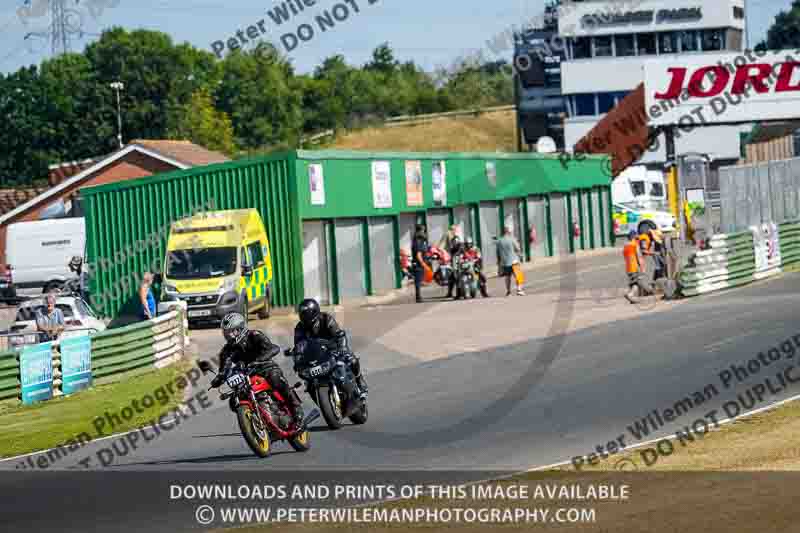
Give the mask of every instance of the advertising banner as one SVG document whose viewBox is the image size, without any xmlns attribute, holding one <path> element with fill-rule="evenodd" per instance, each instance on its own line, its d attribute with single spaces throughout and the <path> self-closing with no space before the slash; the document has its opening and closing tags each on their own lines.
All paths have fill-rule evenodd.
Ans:
<svg viewBox="0 0 800 533">
<path fill-rule="evenodd" d="M 487 180 L 490 187 L 495 189 L 497 185 L 496 166 L 495 162 L 487 161 L 485 164 Z"/>
<path fill-rule="evenodd" d="M 666 59 L 650 59 L 645 62 L 645 95 L 647 122 L 651 125 L 676 125 L 686 128 L 709 124 L 752 122 L 798 118 L 796 108 L 800 103 L 800 54 L 795 50 L 777 51 L 752 51 L 715 55 L 674 55 Z"/>
<path fill-rule="evenodd" d="M 309 176 L 309 182 L 311 202 L 312 205 L 325 205 L 325 195 L 323 169 L 322 164 L 309 164 L 308 168 Z"/>
<path fill-rule="evenodd" d="M 446 205 L 446 167 L 444 161 L 437 161 L 432 163 L 432 175 L 433 197 L 434 205 L 441 206 Z"/>
<path fill-rule="evenodd" d="M 23 404 L 30 404 L 52 398 L 53 390 L 52 342 L 47 342 L 23 347 L 20 356 L 21 395 Z"/>
<path fill-rule="evenodd" d="M 392 208 L 392 203 L 391 178 L 390 171 L 390 163 L 387 161 L 376 161 L 372 163 L 372 177 L 373 199 L 375 208 Z"/>
<path fill-rule="evenodd" d="M 91 341 L 89 335 L 84 335 L 65 338 L 60 341 L 61 362 L 62 372 L 62 390 L 65 395 L 73 393 L 91 386 L 92 379 L 91 364 Z"/>
<path fill-rule="evenodd" d="M 405 161 L 406 192 L 407 206 L 423 206 L 422 178 L 421 161 Z"/>
<path fill-rule="evenodd" d="M 754 241 L 755 267 L 754 279 L 761 279 L 775 275 L 781 272 L 781 259 L 780 250 L 779 233 L 777 225 L 773 223 L 764 223 L 758 226 L 750 226 Z"/>
</svg>

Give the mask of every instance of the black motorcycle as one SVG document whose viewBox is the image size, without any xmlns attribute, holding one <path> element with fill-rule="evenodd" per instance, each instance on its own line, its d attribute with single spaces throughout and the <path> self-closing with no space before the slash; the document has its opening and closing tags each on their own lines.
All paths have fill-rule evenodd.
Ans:
<svg viewBox="0 0 800 533">
<path fill-rule="evenodd" d="M 349 355 L 339 352 L 332 344 L 318 339 L 305 341 L 293 349 L 286 349 L 285 355 L 294 357 L 294 370 L 305 383 L 307 392 L 314 402 L 318 405 L 329 428 L 333 430 L 341 428 L 344 418 L 348 418 L 355 424 L 367 423 L 368 415 L 367 399 L 360 397 L 355 375 L 348 359 Z"/>
</svg>

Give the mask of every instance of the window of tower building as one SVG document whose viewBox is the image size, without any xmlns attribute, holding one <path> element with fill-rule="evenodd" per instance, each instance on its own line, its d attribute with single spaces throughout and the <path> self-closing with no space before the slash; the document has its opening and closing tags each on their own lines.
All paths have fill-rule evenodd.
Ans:
<svg viewBox="0 0 800 533">
<path fill-rule="evenodd" d="M 612 41 L 611 36 L 599 36 L 594 38 L 594 57 L 608 57 L 613 56 Z"/>
<path fill-rule="evenodd" d="M 616 51 L 616 56 L 620 57 L 636 55 L 634 35 L 630 34 L 622 34 L 614 36 Z"/>
<path fill-rule="evenodd" d="M 613 96 L 615 100 L 615 105 L 619 105 L 620 102 L 626 97 L 630 94 L 630 91 L 621 91 L 619 92 L 615 92 L 611 93 Z"/>
<path fill-rule="evenodd" d="M 579 94 L 574 96 L 574 106 L 576 116 L 594 116 L 597 114 L 595 106 L 595 94 Z"/>
<path fill-rule="evenodd" d="M 680 48 L 681 52 L 694 52 L 699 51 L 698 38 L 698 33 L 695 31 L 679 31 L 680 39 Z"/>
<path fill-rule="evenodd" d="M 608 113 L 615 105 L 615 98 L 614 93 L 598 93 L 598 110 L 599 114 Z"/>
<path fill-rule="evenodd" d="M 706 52 L 711 51 L 720 51 L 725 49 L 725 42 L 723 30 L 717 29 L 707 30 L 702 32 L 702 51 Z"/>
<path fill-rule="evenodd" d="M 573 59 L 584 59 L 592 57 L 591 50 L 591 38 L 587 37 L 579 37 L 572 40 Z"/>
<path fill-rule="evenodd" d="M 678 53 L 677 38 L 677 34 L 671 32 L 660 33 L 658 38 L 659 48 L 659 54 L 674 54 Z"/>
<path fill-rule="evenodd" d="M 656 37 L 654 33 L 645 33 L 637 35 L 637 39 L 638 55 L 654 55 L 657 53 L 656 42 Z"/>
</svg>

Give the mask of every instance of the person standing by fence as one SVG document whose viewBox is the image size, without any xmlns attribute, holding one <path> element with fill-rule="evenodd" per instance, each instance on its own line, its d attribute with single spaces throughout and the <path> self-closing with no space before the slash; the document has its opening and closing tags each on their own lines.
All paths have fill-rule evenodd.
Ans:
<svg viewBox="0 0 800 533">
<path fill-rule="evenodd" d="M 413 270 L 415 290 L 415 301 L 420 304 L 423 300 L 421 294 L 421 287 L 423 282 L 424 270 L 424 256 L 428 251 L 428 247 L 427 233 L 425 228 L 422 224 L 416 226 L 416 230 L 412 246 Z"/>
<path fill-rule="evenodd" d="M 144 320 L 150 320 L 156 317 L 156 303 L 152 291 L 153 276 L 151 272 L 147 272 L 143 275 L 143 279 L 139 289 L 139 296 L 141 307 L 140 317 Z"/>
</svg>

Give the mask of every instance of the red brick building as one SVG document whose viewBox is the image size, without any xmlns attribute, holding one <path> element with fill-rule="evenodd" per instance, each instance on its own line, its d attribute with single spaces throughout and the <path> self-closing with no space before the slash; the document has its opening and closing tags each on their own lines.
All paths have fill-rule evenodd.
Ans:
<svg viewBox="0 0 800 533">
<path fill-rule="evenodd" d="M 105 157 L 51 166 L 48 178 L 50 187 L 45 189 L 28 189 L 20 191 L 0 191 L 0 212 L 5 211 L 0 217 L 0 265 L 5 265 L 6 231 L 9 225 L 17 222 L 38 220 L 43 210 L 59 202 L 68 205 L 77 198 L 79 188 L 138 178 L 169 171 L 229 161 L 225 155 L 211 151 L 187 141 L 151 140 L 134 140 L 125 147 Z"/>
</svg>

